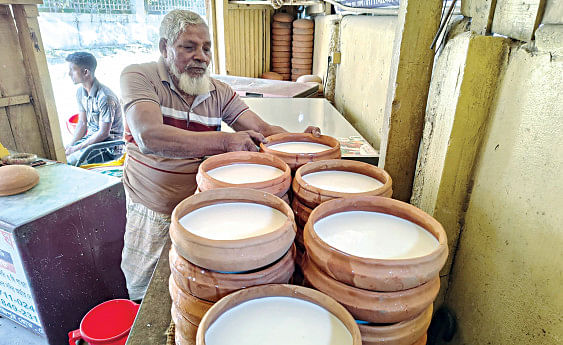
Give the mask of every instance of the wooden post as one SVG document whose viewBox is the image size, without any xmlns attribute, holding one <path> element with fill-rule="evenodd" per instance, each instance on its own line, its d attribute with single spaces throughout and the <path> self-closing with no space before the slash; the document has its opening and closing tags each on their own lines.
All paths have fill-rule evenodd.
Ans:
<svg viewBox="0 0 563 345">
<path fill-rule="evenodd" d="M 427 99 L 433 65 L 434 51 L 429 48 L 439 26 L 442 4 L 442 0 L 429 0 L 425 1 L 411 0 L 401 0 L 393 53 L 383 129 L 381 152 L 379 166 L 389 172 L 393 179 L 394 191 L 393 197 L 403 201 L 409 201 L 411 194 L 418 153 L 419 145 L 422 134 Z"/>
<path fill-rule="evenodd" d="M 56 107 L 48 69 L 37 18 L 38 12 L 36 5 L 12 5 L 12 9 L 18 31 L 18 35 L 28 79 L 32 95 L 33 104 L 38 121 L 39 130 L 47 158 L 65 161 L 65 154 L 61 136 L 60 129 Z"/>
<path fill-rule="evenodd" d="M 495 10 L 492 25 L 492 31 L 512 38 L 524 41 L 531 41 L 534 37 L 534 33 L 541 21 L 545 8 L 546 0 L 497 0 L 497 4 Z"/>
</svg>

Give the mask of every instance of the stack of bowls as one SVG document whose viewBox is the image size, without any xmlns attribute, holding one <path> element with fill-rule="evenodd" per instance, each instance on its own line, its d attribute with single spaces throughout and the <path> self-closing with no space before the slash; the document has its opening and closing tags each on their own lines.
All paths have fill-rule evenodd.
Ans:
<svg viewBox="0 0 563 345">
<path fill-rule="evenodd" d="M 348 311 L 330 297 L 318 291 L 303 287 L 292 285 L 273 284 L 254 287 L 233 293 L 217 302 L 205 315 L 197 332 L 197 345 L 229 345 L 252 344 L 320 344 L 361 345 L 362 341 L 358 326 Z"/>
<path fill-rule="evenodd" d="M 292 26 L 293 16 L 287 13 L 280 13 L 273 14 L 272 33 L 271 37 L 272 39 L 272 70 L 282 76 L 284 80 L 290 80 L 291 72 L 291 52 L 292 30 Z"/>
<path fill-rule="evenodd" d="M 292 185 L 293 194 L 292 207 L 294 211 L 298 229 L 296 240 L 299 249 L 303 249 L 303 229 L 313 209 L 323 202 L 334 199 L 361 196 L 377 196 L 392 197 L 392 180 L 390 175 L 384 170 L 367 163 L 349 160 L 333 159 L 335 160 L 326 160 L 309 163 L 296 170 Z"/>
<path fill-rule="evenodd" d="M 298 19 L 293 22 L 292 50 L 291 69 L 291 77 L 292 81 L 296 81 L 301 75 L 310 75 L 312 71 L 314 37 L 314 21 L 306 19 Z"/>
<path fill-rule="evenodd" d="M 338 140 L 332 137 L 323 135 L 316 137 L 311 134 L 305 133 L 281 133 L 267 137 L 267 143 L 260 143 L 260 151 L 272 154 L 278 157 L 288 164 L 292 171 L 294 171 L 304 164 L 315 161 L 331 159 L 338 159 L 341 157 L 340 144 Z"/>
<path fill-rule="evenodd" d="M 317 93 L 315 97 L 319 97 L 322 98 L 324 94 L 324 88 L 323 83 L 321 78 L 316 75 L 312 75 L 308 74 L 307 75 L 303 75 L 297 78 L 296 82 L 303 83 L 311 84 L 317 86 Z"/>
<path fill-rule="evenodd" d="M 196 179 L 198 186 L 198 191 L 203 191 L 216 189 L 233 187 L 254 189 L 274 194 L 289 203 L 289 199 L 287 193 L 291 184 L 291 171 L 288 165 L 279 158 L 271 154 L 254 152 L 238 151 L 213 156 L 205 160 L 199 167 Z"/>
<path fill-rule="evenodd" d="M 180 202 L 173 211 L 170 234 L 173 245 L 169 253 L 171 273 L 169 284 L 170 294 L 173 302 L 171 312 L 173 321 L 176 325 L 176 345 L 194 344 L 196 331 L 204 314 L 216 301 L 230 293 L 250 286 L 274 283 L 288 283 L 294 271 L 295 249 L 293 245 L 295 234 L 295 224 L 292 211 L 287 203 L 274 195 L 261 191 L 242 188 L 223 188 L 198 193 Z"/>
<path fill-rule="evenodd" d="M 303 271 L 307 284 L 336 299 L 360 322 L 363 343 L 368 345 L 383 344 L 403 345 L 422 344 L 430 321 L 432 304 L 438 293 L 440 284 L 439 273 L 447 258 L 447 239 L 443 228 L 435 219 L 412 205 L 385 197 L 373 196 L 362 196 L 326 201 L 314 209 L 305 225 L 304 242 L 307 252 L 303 260 Z"/>
</svg>

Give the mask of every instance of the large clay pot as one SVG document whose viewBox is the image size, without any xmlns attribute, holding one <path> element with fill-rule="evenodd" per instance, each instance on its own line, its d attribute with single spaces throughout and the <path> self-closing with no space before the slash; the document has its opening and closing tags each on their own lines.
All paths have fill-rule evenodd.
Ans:
<svg viewBox="0 0 563 345">
<path fill-rule="evenodd" d="M 331 159 L 339 159 L 341 156 L 340 145 L 339 141 L 332 137 L 323 135 L 316 137 L 311 134 L 303 133 L 280 133 L 267 137 L 268 142 L 266 144 L 262 143 L 260 145 L 260 151 L 272 154 L 280 158 L 289 165 L 290 169 L 294 170 L 307 163 L 315 161 Z M 316 153 L 289 153 L 270 149 L 269 146 L 288 142 L 306 142 L 322 144 L 330 147 L 330 149 Z"/>
<path fill-rule="evenodd" d="M 295 237 L 296 229 L 293 212 L 287 203 L 281 199 L 269 193 L 243 188 L 225 188 L 206 191 L 189 197 L 178 204 L 172 213 L 170 231 L 171 240 L 180 255 L 196 265 L 210 270 L 226 272 L 241 272 L 253 270 L 269 265 L 283 256 L 289 249 Z M 234 202 L 256 203 L 274 208 L 286 215 L 287 219 L 280 228 L 265 234 L 253 237 L 235 240 L 214 240 L 195 235 L 181 225 L 179 220 L 188 213 L 204 206 Z"/>
<path fill-rule="evenodd" d="M 205 345 L 205 334 L 207 330 L 216 319 L 228 310 L 244 302 L 259 298 L 277 296 L 291 297 L 304 300 L 318 305 L 330 312 L 336 317 L 341 320 L 352 336 L 353 345 L 362 345 L 361 336 L 357 324 L 348 311 L 330 297 L 318 291 L 296 285 L 276 284 L 266 285 L 253 287 L 246 289 L 240 290 L 225 297 L 220 300 L 206 313 L 199 326 L 196 339 L 198 345 Z"/>
<path fill-rule="evenodd" d="M 340 303 L 358 320 L 362 320 L 374 323 L 394 323 L 403 321 L 411 318 L 419 314 L 431 304 L 438 294 L 440 283 L 438 274 L 430 281 L 414 288 L 402 291 L 388 292 L 378 292 L 361 289 L 347 285 L 332 278 L 325 274 L 313 263 L 308 259 L 308 251 L 303 260 L 302 268 L 306 280 L 310 285 L 322 292 L 332 297 Z"/>
<path fill-rule="evenodd" d="M 170 265 L 172 275 L 176 283 L 183 291 L 191 293 L 194 296 L 207 301 L 215 302 L 221 298 L 235 291 L 252 286 L 276 283 L 288 283 L 295 269 L 295 257 L 296 253 L 295 246 L 291 246 L 287 253 L 280 259 L 270 265 L 252 272 L 244 273 L 222 273 L 208 270 L 197 266 L 180 256 L 172 245 L 169 253 Z"/>
<path fill-rule="evenodd" d="M 188 321 L 177 309 L 175 304 L 172 302 L 171 313 L 171 318 L 175 325 L 175 341 L 176 345 L 195 345 L 196 343 L 197 326 Z"/>
<path fill-rule="evenodd" d="M 447 259 L 448 251 L 446 234 L 441 224 L 428 214 L 412 205 L 396 200 L 384 197 L 371 196 L 335 199 L 322 203 L 313 210 L 304 229 L 304 243 L 310 258 L 325 274 L 339 281 L 358 288 L 377 291 L 396 291 L 410 289 L 425 283 L 436 277 Z M 432 253 L 419 257 L 404 259 L 374 259 L 355 256 L 341 251 L 324 242 L 317 234 L 314 229 L 314 225 L 317 221 L 330 215 L 348 211 L 369 211 L 390 214 L 417 224 L 432 234 L 438 241 L 439 245 Z"/>
<path fill-rule="evenodd" d="M 397 323 L 386 325 L 360 324 L 358 325 L 362 336 L 362 345 L 411 345 L 416 344 L 424 338 L 424 344 L 426 333 L 431 321 L 433 308 L 432 304 L 423 311 L 423 312 L 408 320 Z"/>
<path fill-rule="evenodd" d="M 347 160 L 325 160 L 307 164 L 297 169 L 292 185 L 293 193 L 300 203 L 312 209 L 326 201 L 338 198 L 365 196 L 378 196 L 391 197 L 392 193 L 392 180 L 390 175 L 384 170 L 370 164 L 362 162 Z M 319 188 L 309 184 L 304 181 L 303 177 L 309 174 L 324 171 L 344 171 L 368 176 L 377 180 L 384 184 L 376 189 L 359 193 L 349 193 L 333 191 Z"/>
<path fill-rule="evenodd" d="M 210 309 L 213 304 L 213 302 L 206 301 L 198 298 L 184 291 L 178 287 L 172 276 L 169 277 L 169 290 L 172 301 L 179 313 L 188 321 L 194 325 L 198 326 L 205 313 Z"/>
<path fill-rule="evenodd" d="M 279 158 L 273 155 L 255 152 L 251 152 L 237 151 L 216 155 L 209 158 L 202 162 L 198 169 L 196 180 L 200 191 L 212 190 L 213 189 L 233 187 L 254 189 L 263 191 L 282 197 L 286 194 L 291 184 L 291 171 L 288 165 Z M 210 176 L 208 172 L 214 169 L 234 164 L 243 164 L 245 163 L 264 165 L 274 167 L 281 170 L 284 174 L 271 180 L 251 183 L 235 184 L 221 181 Z"/>
</svg>

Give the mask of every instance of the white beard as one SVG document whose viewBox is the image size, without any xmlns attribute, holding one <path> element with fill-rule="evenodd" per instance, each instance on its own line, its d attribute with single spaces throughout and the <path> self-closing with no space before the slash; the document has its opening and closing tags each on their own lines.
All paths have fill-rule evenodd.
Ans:
<svg viewBox="0 0 563 345">
<path fill-rule="evenodd" d="M 199 95 L 208 93 L 210 90 L 210 72 L 209 68 L 206 69 L 205 74 L 200 77 L 193 78 L 186 72 L 181 73 L 175 65 L 174 62 L 169 62 L 169 68 L 170 72 L 176 77 L 178 81 L 178 85 L 179 89 L 189 95 Z"/>
</svg>

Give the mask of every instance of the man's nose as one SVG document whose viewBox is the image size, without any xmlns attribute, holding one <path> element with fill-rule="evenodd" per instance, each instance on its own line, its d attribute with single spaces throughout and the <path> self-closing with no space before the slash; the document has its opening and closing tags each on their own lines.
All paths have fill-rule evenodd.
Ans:
<svg viewBox="0 0 563 345">
<path fill-rule="evenodd" d="M 208 63 L 209 61 L 209 57 L 205 52 L 203 48 L 201 48 L 196 50 L 196 55 L 195 53 L 194 59 L 198 61 Z"/>
</svg>

